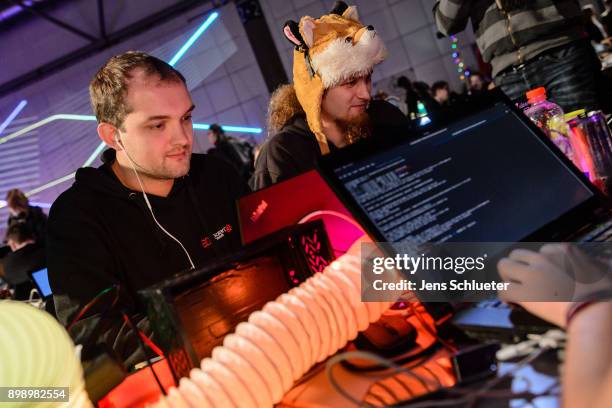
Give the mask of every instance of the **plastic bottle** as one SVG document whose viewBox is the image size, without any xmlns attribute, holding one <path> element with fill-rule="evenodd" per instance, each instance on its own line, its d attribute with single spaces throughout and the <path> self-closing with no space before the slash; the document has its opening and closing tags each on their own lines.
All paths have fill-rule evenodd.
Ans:
<svg viewBox="0 0 612 408">
<path fill-rule="evenodd" d="M 574 155 L 569 138 L 562 108 L 554 103 L 547 100 L 545 88 L 541 87 L 532 90 L 526 93 L 530 107 L 524 111 L 527 116 L 541 129 L 542 129 L 553 142 L 570 160 L 574 161 Z"/>
<path fill-rule="evenodd" d="M 589 147 L 588 141 L 584 133 L 578 129 L 579 122 L 575 119 L 586 113 L 584 109 L 581 109 L 564 115 L 564 118 L 568 125 L 569 131 L 568 135 L 574 152 L 574 162 L 579 169 L 593 182 L 595 179 L 595 175 L 594 166 Z"/>
</svg>

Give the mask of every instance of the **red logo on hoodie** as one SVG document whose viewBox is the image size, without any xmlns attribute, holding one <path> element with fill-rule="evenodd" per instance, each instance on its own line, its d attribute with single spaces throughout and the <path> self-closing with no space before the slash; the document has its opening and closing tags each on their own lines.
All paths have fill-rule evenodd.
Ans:
<svg viewBox="0 0 612 408">
<path fill-rule="evenodd" d="M 229 224 L 227 224 L 218 231 L 213 234 L 214 239 L 217 240 L 223 239 L 226 233 L 231 233 L 233 229 L 233 227 Z M 213 245 L 213 242 L 210 236 L 205 237 L 201 239 L 201 244 L 203 248 L 207 248 Z"/>
<path fill-rule="evenodd" d="M 201 246 L 202 244 L 203 248 L 207 248 L 211 246 L 212 245 L 212 241 L 211 241 L 210 237 L 204 237 L 201 241 Z"/>
</svg>

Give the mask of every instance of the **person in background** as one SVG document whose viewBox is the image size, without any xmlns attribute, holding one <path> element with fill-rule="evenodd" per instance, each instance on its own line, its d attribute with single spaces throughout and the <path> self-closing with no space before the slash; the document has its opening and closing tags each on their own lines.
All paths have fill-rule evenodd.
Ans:
<svg viewBox="0 0 612 408">
<path fill-rule="evenodd" d="M 207 134 L 209 142 L 214 146 L 206 152 L 207 154 L 216 156 L 230 163 L 238 172 L 247 183 L 253 171 L 254 156 L 253 153 L 253 146 L 249 143 L 245 141 L 240 141 L 234 138 L 227 136 L 221 126 L 217 124 L 211 124 Z"/>
<path fill-rule="evenodd" d="M 400 76 L 397 80 L 396 84 L 398 88 L 404 89 L 405 93 L 405 102 L 407 106 L 407 116 L 413 120 L 417 118 L 418 112 L 418 107 L 419 97 L 414 89 L 410 80 L 405 76 Z"/>
<path fill-rule="evenodd" d="M 448 82 L 444 81 L 437 81 L 432 85 L 431 92 L 434 99 L 440 106 L 450 106 L 450 91 Z"/>
<path fill-rule="evenodd" d="M 281 85 L 271 96 L 268 111 L 268 129 L 269 135 L 260 152 L 250 184 L 254 190 L 263 188 L 305 172 L 314 168 L 318 157 L 337 150 L 367 137 L 383 137 L 405 136 L 410 125 L 406 117 L 399 109 L 387 102 L 371 99 L 372 73 L 376 65 L 384 60 L 386 52 L 383 42 L 372 26 L 365 26 L 358 20 L 357 8 L 338 1 L 330 13 L 317 19 L 308 16 L 302 17 L 299 24 L 294 21 L 287 22 L 283 30 L 286 38 L 294 45 L 293 62 L 293 84 Z M 337 61 L 352 61 L 349 65 Z"/>
<path fill-rule="evenodd" d="M 492 65 L 494 82 L 513 100 L 523 97 L 527 91 L 539 87 L 545 87 L 550 98 L 567 112 L 585 108 L 590 110 L 599 108 L 598 83 L 600 75 L 601 64 L 590 43 L 585 32 L 583 15 L 578 0 L 557 1 L 553 0 L 437 0 L 434 6 L 434 17 L 439 31 L 446 36 L 463 31 L 470 20 L 484 61 Z"/>
<path fill-rule="evenodd" d="M 480 72 L 474 71 L 476 72 L 472 72 L 468 79 L 469 86 L 468 89 L 469 94 L 476 97 L 482 95 L 488 91 L 489 83 L 485 80 Z"/>
<path fill-rule="evenodd" d="M 9 212 L 9 217 L 7 223 L 9 227 L 18 223 L 26 223 L 34 235 L 34 240 L 44 246 L 44 243 L 46 234 L 47 216 L 39 206 L 31 206 L 27 197 L 20 189 L 12 189 L 7 192 L 6 199 L 7 205 Z"/>
<path fill-rule="evenodd" d="M 28 274 L 44 268 L 46 264 L 45 248 L 35 240 L 34 234 L 29 225 L 25 223 L 16 223 L 7 229 L 6 239 L 10 247 L 12 252 L 2 259 L 4 279 L 14 290 L 14 299 L 19 300 L 25 300 L 29 299 L 30 292 L 33 287 Z"/>
</svg>

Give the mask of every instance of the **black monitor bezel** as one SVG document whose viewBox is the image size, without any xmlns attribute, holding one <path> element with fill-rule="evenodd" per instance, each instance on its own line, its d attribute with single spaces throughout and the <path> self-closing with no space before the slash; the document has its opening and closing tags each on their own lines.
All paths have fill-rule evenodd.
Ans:
<svg viewBox="0 0 612 408">
<path fill-rule="evenodd" d="M 586 187 L 592 193 L 591 197 L 577 207 L 548 223 L 524 238 L 520 241 L 530 241 L 549 242 L 566 241 L 571 238 L 573 233 L 578 231 L 586 225 L 591 225 L 598 220 L 610 215 L 611 207 L 610 202 L 588 179 L 554 144 L 536 125 L 532 122 L 499 90 L 493 90 L 488 97 L 480 100 L 460 118 L 449 123 L 439 123 L 427 129 L 413 129 L 403 138 L 386 138 L 382 135 L 367 139 L 346 147 L 332 154 L 321 156 L 317 163 L 317 168 L 323 178 L 373 239 L 379 242 L 385 242 L 385 238 L 369 219 L 336 175 L 334 169 L 368 156 L 389 150 L 408 141 L 412 141 L 436 132 L 471 115 L 476 114 L 494 106 L 499 103 L 503 103 L 515 113 L 518 118 L 536 134 L 565 165 Z"/>
</svg>

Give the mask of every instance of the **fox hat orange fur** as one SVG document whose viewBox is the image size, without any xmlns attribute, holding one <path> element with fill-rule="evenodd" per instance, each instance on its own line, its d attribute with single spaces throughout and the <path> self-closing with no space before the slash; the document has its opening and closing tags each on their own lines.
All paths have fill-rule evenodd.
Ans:
<svg viewBox="0 0 612 408">
<path fill-rule="evenodd" d="M 359 20 L 357 8 L 338 1 L 330 13 L 317 19 L 307 16 L 301 18 L 299 24 L 294 21 L 285 22 L 284 34 L 295 46 L 293 58 L 293 79 L 296 96 L 306 114 L 308 125 L 316 136 L 322 154 L 327 154 L 329 150 L 327 139 L 323 133 L 320 118 L 322 97 L 326 89 L 342 84 L 349 80 L 366 75 L 372 71 L 374 66 L 383 61 L 386 56 L 386 50 L 383 42 L 372 26 L 364 26 Z"/>
</svg>

